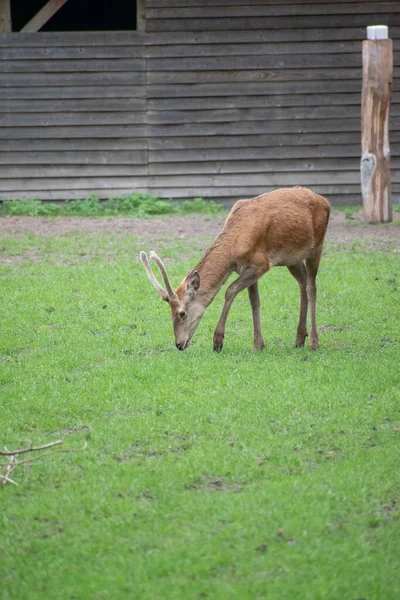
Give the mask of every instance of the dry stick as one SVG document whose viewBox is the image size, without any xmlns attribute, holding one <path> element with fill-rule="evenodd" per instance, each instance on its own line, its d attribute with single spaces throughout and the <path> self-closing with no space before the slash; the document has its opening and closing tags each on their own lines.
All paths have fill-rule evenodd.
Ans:
<svg viewBox="0 0 400 600">
<path fill-rule="evenodd" d="M 31 446 L 28 448 L 10 451 L 5 447 L 5 451 L 0 451 L 0 455 L 7 456 L 15 456 L 24 453 L 40 450 L 48 448 L 57 445 L 63 444 L 63 440 L 59 440 L 54 442 L 40 446 L 36 447 Z"/>
<path fill-rule="evenodd" d="M 9 461 L 5 475 L 0 475 L 0 479 L 3 486 L 8 482 L 18 486 L 18 484 L 14 481 L 9 476 L 15 468 L 21 465 L 30 466 L 31 462 L 42 459 L 43 457 L 59 453 L 79 452 L 85 450 L 87 447 L 87 441 L 85 441 L 82 448 L 50 451 L 44 453 L 33 458 L 25 458 L 19 461 L 16 457 L 24 453 L 40 450 L 53 447 L 53 446 L 62 444 L 62 439 L 42 446 L 34 447 L 32 445 L 28 448 L 13 451 L 9 451 L 6 447 L 5 451 L 0 451 L 0 455 L 9 457 Z M 0 464 L 1 469 L 4 465 Z"/>
</svg>

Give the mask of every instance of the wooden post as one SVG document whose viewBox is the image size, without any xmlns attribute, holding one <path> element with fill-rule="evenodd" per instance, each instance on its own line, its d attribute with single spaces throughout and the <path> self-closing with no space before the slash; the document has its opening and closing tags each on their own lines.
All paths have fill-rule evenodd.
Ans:
<svg viewBox="0 0 400 600">
<path fill-rule="evenodd" d="M 137 20 L 136 27 L 137 31 L 140 31 L 145 32 L 146 30 L 146 1 L 144 0 L 137 0 Z"/>
<path fill-rule="evenodd" d="M 0 0 L 0 32 L 12 32 L 11 11 L 10 0 Z"/>
<path fill-rule="evenodd" d="M 388 28 L 384 26 L 367 27 L 368 39 L 363 42 L 362 121 L 361 125 L 362 135 L 361 184 L 365 220 L 369 223 L 392 222 L 392 207 L 390 170 L 389 115 L 393 63 L 392 40 L 388 39 Z"/>
</svg>

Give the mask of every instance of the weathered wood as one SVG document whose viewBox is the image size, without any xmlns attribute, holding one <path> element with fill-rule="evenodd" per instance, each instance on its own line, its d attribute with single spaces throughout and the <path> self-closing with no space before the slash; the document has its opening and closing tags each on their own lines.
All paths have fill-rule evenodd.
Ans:
<svg viewBox="0 0 400 600">
<path fill-rule="evenodd" d="M 308 173 L 272 173 L 260 174 L 256 173 L 240 174 L 239 175 L 233 174 L 216 175 L 212 174 L 204 175 L 171 175 L 149 176 L 149 187 L 158 186 L 167 189 L 171 187 L 188 187 L 188 186 L 200 188 L 211 186 L 216 187 L 228 187 L 239 186 L 245 188 L 248 186 L 274 186 L 279 187 L 283 185 L 300 185 L 310 186 L 310 181 L 313 181 L 312 185 L 332 185 L 335 183 L 342 185 L 347 184 L 358 185 L 359 180 L 357 171 L 341 172 L 333 172 L 326 173 L 313 173 L 312 176 Z"/>
<path fill-rule="evenodd" d="M 22 48 L 33 47 L 52 48 L 82 46 L 86 47 L 107 46 L 132 46 L 143 45 L 147 46 L 162 45 L 171 45 L 171 33 L 162 31 L 154 33 L 133 31 L 120 31 L 116 32 L 42 32 L 38 34 L 30 33 L 0 33 L 0 46 L 10 48 Z M 263 30 L 260 26 L 257 30 L 223 31 L 223 42 L 235 44 L 260 42 L 275 43 L 330 41 L 363 40 L 365 36 L 365 24 L 355 27 L 347 26 L 341 29 L 300 29 L 272 30 L 268 28 Z M 195 31 L 187 30 L 173 33 L 173 44 L 221 44 L 221 31 Z M 399 27 L 393 23 L 391 27 L 391 34 L 394 41 L 399 38 Z"/>
<path fill-rule="evenodd" d="M 45 201 L 78 199 L 87 198 L 93 195 L 101 199 L 106 199 L 116 197 L 126 196 L 133 193 L 149 193 L 147 186 L 138 186 L 134 179 L 131 184 L 125 187 L 116 188 L 111 181 L 109 187 L 99 188 L 95 187 L 89 183 L 88 187 L 83 187 L 76 189 L 71 189 L 67 186 L 63 189 L 53 189 L 47 190 L 43 189 L 37 190 L 23 190 L 24 196 Z M 22 191 L 0 191 L 0 200 L 15 199 L 20 199 Z"/>
<path fill-rule="evenodd" d="M 218 56 L 216 57 L 194 57 L 166 58 L 148 59 L 146 68 L 150 71 L 160 71 L 164 72 L 171 71 L 207 71 L 232 70 L 232 65 L 237 70 L 291 69 L 343 67 L 348 68 L 361 67 L 361 59 L 359 54 L 309 54 L 303 55 L 295 54 L 291 55 L 289 54 L 257 56 L 236 56 L 233 62 L 231 57 Z M 119 58 L 119 62 L 127 62 Z M 121 70 L 127 70 L 121 67 Z"/>
<path fill-rule="evenodd" d="M 187 111 L 202 110 L 206 108 L 209 110 L 220 110 L 261 108 L 306 107 L 327 107 L 331 108 L 336 107 L 343 112 L 343 106 L 355 106 L 359 109 L 359 93 L 334 94 L 330 93 L 312 94 L 298 94 L 274 95 L 231 95 L 223 97 L 215 96 L 203 97 L 181 97 L 149 99 L 147 105 L 149 111 Z M 3 105 L 0 101 L 0 107 Z"/>
<path fill-rule="evenodd" d="M 358 163 L 357 157 L 344 159 L 338 158 L 321 159 L 313 157 L 308 160 L 291 158 L 285 160 L 277 159 L 265 160 L 247 159 L 243 159 L 211 160 L 210 159 L 199 162 L 190 161 L 180 162 L 152 162 L 149 167 L 149 173 L 152 175 L 179 175 L 198 174 L 219 175 L 241 173 L 246 175 L 258 173 L 264 173 L 264 174 L 285 172 L 292 173 L 298 172 L 307 173 L 335 171 L 357 171 Z"/>
<path fill-rule="evenodd" d="M 368 223 L 388 222 L 392 220 L 392 206 L 390 172 L 389 116 L 392 75 L 392 40 L 364 40 L 363 45 L 363 75 L 362 98 L 362 147 L 361 170 L 361 185 L 365 218 Z M 399 124 L 393 123 L 393 127 L 397 128 Z"/>
<path fill-rule="evenodd" d="M 300 120 L 296 121 L 286 120 L 280 120 L 275 122 L 265 121 L 258 121 L 223 123 L 197 123 L 166 125 L 150 125 L 148 133 L 149 137 L 196 136 L 202 135 L 219 136 L 230 136 L 254 134 L 255 135 L 273 133 L 301 133 L 324 132 L 327 134 L 331 132 L 346 131 L 346 132 L 359 131 L 359 120 L 355 118 L 351 119 L 342 119 Z M 393 119 L 393 126 L 398 127 L 399 123 L 399 119 Z"/>
<path fill-rule="evenodd" d="M 88 72 L 92 73 L 103 72 L 116 74 L 120 72 L 144 72 L 144 59 L 140 58 L 126 59 L 115 58 L 111 60 L 105 59 L 101 59 L 51 60 L 30 60 L 0 61 L 0 73 L 10 73 L 14 74 L 23 73 L 67 73 L 84 73 Z"/>
<path fill-rule="evenodd" d="M 23 139 L 28 140 L 35 136 L 36 139 L 55 138 L 65 138 L 69 139 L 80 138 L 98 138 L 102 139 L 109 138 L 120 138 L 124 137 L 133 138 L 145 138 L 147 133 L 145 124 L 141 125 L 104 125 L 92 126 L 82 125 L 77 127 L 65 126 L 48 126 L 26 127 L 2 127 L 2 133 L 5 139 Z"/>
<path fill-rule="evenodd" d="M 366 14 L 357 14 L 349 15 L 345 14 L 343 15 L 333 15 L 325 16 L 321 15 L 276 17 L 275 18 L 265 17 L 245 17 L 213 18 L 151 19 L 147 19 L 147 31 L 152 32 L 160 31 L 169 32 L 181 31 L 240 30 L 277 29 L 304 28 L 332 28 L 361 27 L 365 26 Z M 381 13 L 371 12 L 368 17 L 369 21 L 380 22 Z M 395 13 L 392 13 L 392 22 L 393 26 L 400 26 L 400 13 Z"/>
<path fill-rule="evenodd" d="M 31 136 L 26 138 L 14 139 L 0 138 L 0 151 L 21 153 L 26 152 L 32 152 L 36 153 L 44 151 L 50 151 L 53 153 L 61 151 L 76 152 L 89 151 L 96 150 L 100 151 L 133 150 L 143 150 L 147 149 L 147 139 L 138 137 L 110 137 L 90 138 L 89 136 L 81 138 L 64 138 L 56 136 L 53 138 L 36 138 Z"/>
<path fill-rule="evenodd" d="M 0 114 L 0 127 L 12 127 L 16 129 L 30 127 L 68 126 L 72 127 L 83 126 L 100 126 L 142 124 L 146 123 L 146 113 L 142 112 L 100 112 L 96 113 L 90 112 L 73 112 L 69 113 L 65 112 L 57 113 L 28 113 L 24 114 L 16 113 L 6 113 Z"/>
<path fill-rule="evenodd" d="M 43 47 L 17 46 L 5 44 L 0 55 L 0 61 L 13 60 L 35 61 L 39 60 L 43 61 L 64 60 L 117 59 L 136 59 L 143 58 L 145 54 L 145 48 L 144 44 L 134 46 L 130 45 L 124 46 L 112 46 L 108 45 L 101 46 L 97 45 L 87 46 L 69 46 L 61 45 L 58 47 L 47 47 L 42 41 Z M 344 47 L 343 51 L 352 51 L 346 46 L 352 43 L 346 43 Z"/>
<path fill-rule="evenodd" d="M 243 5 L 243 0 L 146 0 L 147 5 L 149 8 L 178 7 L 197 7 L 201 6 L 205 7 L 220 6 L 228 6 Z M 251 0 L 251 5 L 255 6 L 260 5 L 278 5 L 280 4 L 279 0 Z M 340 0 L 340 4 L 347 13 L 347 6 L 354 2 L 354 0 Z M 290 0 L 290 4 L 304 4 L 306 0 Z M 318 4 L 330 4 L 332 0 L 318 0 Z M 365 0 L 365 2 L 375 2 L 375 0 Z"/>
<path fill-rule="evenodd" d="M 24 74 L 26 73 L 18 74 L 12 73 L 0 74 L 0 91 L 2 87 L 24 87 L 28 86 L 39 87 L 54 86 L 52 87 L 75 86 L 93 86 L 97 85 L 102 86 L 107 85 L 111 86 L 116 85 L 145 85 L 145 76 L 144 72 L 101 72 L 95 73 L 89 72 L 85 73 L 77 72 L 69 73 L 48 73 L 40 74 L 36 73 Z"/>
<path fill-rule="evenodd" d="M 171 198 L 193 198 L 200 195 L 205 198 L 230 198 L 235 197 L 246 198 L 250 198 L 262 193 L 272 191 L 278 187 L 283 187 L 287 184 L 285 178 L 281 179 L 279 185 L 268 186 L 264 185 L 249 185 L 226 187 L 203 186 L 200 191 L 198 187 L 188 185 L 181 187 L 170 186 L 167 188 L 163 186 L 149 186 L 150 193 L 158 197 Z M 313 183 L 311 188 L 319 194 L 329 196 L 332 194 L 342 195 L 349 194 L 357 194 L 360 198 L 359 185 L 320 185 Z"/>
<path fill-rule="evenodd" d="M 179 99 L 184 98 L 225 97 L 241 95 L 242 96 L 259 96 L 263 98 L 274 97 L 285 94 L 303 98 L 307 95 L 312 96 L 318 94 L 327 92 L 327 85 L 325 81 L 289 81 L 287 82 L 273 82 L 273 84 L 268 82 L 224 83 L 192 83 L 189 85 L 180 84 L 170 85 L 162 85 L 152 84 L 147 86 L 148 96 L 149 100 L 163 98 Z M 352 80 L 340 80 L 330 81 L 329 90 L 332 95 L 342 92 L 357 92 L 359 98 L 359 80 L 356 79 Z"/>
<path fill-rule="evenodd" d="M 337 145 L 360 143 L 359 127 L 355 127 L 354 131 L 329 132 L 329 137 L 327 134 L 320 131 L 316 133 L 296 133 L 292 132 L 284 134 L 283 133 L 248 135 L 204 136 L 200 135 L 196 136 L 170 137 L 150 137 L 148 141 L 150 150 L 162 150 L 166 151 L 173 150 L 204 149 L 216 149 L 220 150 L 230 148 L 238 148 L 243 150 L 247 148 L 288 147 L 297 147 L 324 145 L 328 144 L 332 146 Z M 400 142 L 400 131 L 393 130 L 392 137 L 392 141 Z"/>
<path fill-rule="evenodd" d="M 134 178 L 147 175 L 147 164 L 139 165 L 114 165 L 108 164 L 107 166 L 101 165 L 66 165 L 58 164 L 58 157 L 54 155 L 54 161 L 56 164 L 46 165 L 31 165 L 3 166 L 0 170 L 0 179 L 8 179 L 19 178 L 24 181 L 29 178 L 30 180 L 44 178 L 47 180 L 53 179 L 48 185 L 57 185 L 58 180 L 65 178 L 69 178 L 72 180 L 79 180 L 80 178 L 93 177 L 101 178 L 105 177 L 109 178 L 113 177 Z"/>
<path fill-rule="evenodd" d="M 142 32 L 146 31 L 146 0 L 136 0 L 136 26 L 137 30 Z"/>
<path fill-rule="evenodd" d="M 250 57 L 251 55 L 264 56 L 270 55 L 277 56 L 296 53 L 301 55 L 310 54 L 359 54 L 359 42 L 353 40 L 332 42 L 328 44 L 325 42 L 314 42 L 260 43 L 255 42 L 241 43 L 187 44 L 157 45 L 156 40 L 154 45 L 145 47 L 145 56 L 152 59 L 174 57 L 216 57 L 221 56 L 225 57 L 244 56 Z M 13 51 L 10 48 L 5 57 Z"/>
<path fill-rule="evenodd" d="M 117 85 L 67 86 L 59 85 L 61 86 L 27 87 L 6 87 L 0 88 L 0 99 L 5 100 L 19 100 L 30 99 L 33 101 L 40 99 L 52 99 L 56 100 L 67 99 L 74 99 L 75 102 L 84 99 L 130 98 L 144 98 L 146 94 L 146 87 L 143 85 Z"/>
<path fill-rule="evenodd" d="M 129 188 L 134 189 L 138 187 L 146 189 L 148 181 L 147 177 L 140 176 L 136 177 L 109 177 L 100 175 L 97 177 L 70 177 L 50 179 L 46 177 L 40 178 L 27 178 L 7 179 L 2 182 L 2 193 L 12 192 L 18 190 L 21 192 L 36 192 L 57 190 L 106 189 L 114 189 L 113 197 L 118 194 L 120 188 Z"/>
<path fill-rule="evenodd" d="M 52 151 L 46 150 L 27 151 L 27 144 L 24 144 L 23 150 L 17 151 L 2 151 L 0 148 L 0 164 L 16 166 L 17 165 L 52 165 L 56 164 L 65 165 L 131 165 L 142 165 L 147 164 L 147 154 L 145 150 L 137 151 L 123 151 L 97 150 L 93 149 L 89 150 L 78 150 L 75 143 L 74 149 L 69 151 L 61 150 L 59 145 Z M 97 147 L 93 143 L 93 148 Z"/>
<path fill-rule="evenodd" d="M 0 0 L 0 32 L 12 32 L 11 9 L 11 4 L 10 0 Z"/>
<path fill-rule="evenodd" d="M 47 99 L 13 100 L 2 100 L 0 97 L 0 112 L 15 113 L 42 113 L 47 112 L 60 113 L 89 112 L 93 113 L 100 112 L 130 112 L 134 113 L 139 112 L 144 112 L 146 108 L 146 102 L 144 98 L 102 98 L 93 99 L 64 99 L 55 99 L 51 100 Z"/>
<path fill-rule="evenodd" d="M 206 148 L 179 150 L 170 149 L 166 150 L 153 150 L 152 155 L 152 164 L 165 163 L 170 165 L 176 162 L 180 164 L 195 162 L 212 161 L 216 163 L 222 158 L 226 161 L 230 161 L 234 170 L 236 161 L 241 160 L 254 161 L 262 159 L 274 159 L 282 163 L 286 163 L 288 159 L 307 159 L 314 161 L 320 159 L 329 159 L 334 165 L 336 158 L 350 159 L 356 163 L 357 168 L 359 145 L 355 144 L 351 145 L 347 145 L 306 146 L 308 145 L 296 146 L 290 145 L 281 147 L 277 146 L 221 148 Z"/>
<path fill-rule="evenodd" d="M 49 0 L 36 14 L 21 30 L 21 32 L 38 32 L 54 15 L 68 0 Z"/>
<path fill-rule="evenodd" d="M 309 16 L 322 15 L 326 17 L 333 15 L 346 15 L 367 13 L 371 14 L 388 13 L 396 11 L 398 7 L 397 0 L 383 1 L 371 5 L 367 2 L 355 2 L 344 5 L 340 3 L 319 4 L 311 2 L 294 5 L 288 3 L 282 4 L 281 3 L 258 5 L 244 3 L 233 5 L 229 3 L 210 5 L 206 9 L 200 2 L 195 6 L 184 5 L 177 8 L 169 6 L 164 8 L 147 7 L 147 17 L 149 21 L 156 19 L 168 20 L 173 19 L 218 18 L 247 17 L 265 17 L 296 16 L 305 15 Z"/>
<path fill-rule="evenodd" d="M 265 121 L 269 120 L 274 121 L 280 120 L 303 119 L 340 119 L 343 114 L 343 107 L 337 106 L 331 106 L 313 107 L 307 106 L 305 107 L 290 107 L 250 108 L 224 109 L 165 111 L 161 110 L 149 111 L 147 115 L 149 125 L 164 125 L 206 123 L 240 122 Z M 346 119 L 353 118 L 359 118 L 359 106 L 346 106 Z"/>
<path fill-rule="evenodd" d="M 255 70 L 245 69 L 237 71 L 228 69 L 216 71 L 171 71 L 167 72 L 151 71 L 147 72 L 147 80 L 149 85 L 158 84 L 174 84 L 225 83 L 231 84 L 237 82 L 247 83 L 250 82 L 256 82 L 261 85 L 264 82 L 275 83 L 301 81 L 305 82 L 314 81 L 351 80 L 359 81 L 361 77 L 361 68 L 348 68 L 344 67 L 339 69 L 332 68 L 298 69 L 265 69 Z"/>
</svg>

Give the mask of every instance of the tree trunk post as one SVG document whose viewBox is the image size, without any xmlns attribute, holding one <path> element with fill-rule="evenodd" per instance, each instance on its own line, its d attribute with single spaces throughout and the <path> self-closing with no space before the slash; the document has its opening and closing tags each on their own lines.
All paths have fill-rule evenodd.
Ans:
<svg viewBox="0 0 400 600">
<path fill-rule="evenodd" d="M 367 28 L 367 40 L 363 41 L 362 50 L 363 62 L 362 103 L 361 129 L 362 133 L 361 184 L 365 220 L 369 223 L 392 222 L 392 207 L 390 169 L 389 116 L 393 63 L 392 40 L 388 38 L 388 26 L 372 26 Z"/>
</svg>

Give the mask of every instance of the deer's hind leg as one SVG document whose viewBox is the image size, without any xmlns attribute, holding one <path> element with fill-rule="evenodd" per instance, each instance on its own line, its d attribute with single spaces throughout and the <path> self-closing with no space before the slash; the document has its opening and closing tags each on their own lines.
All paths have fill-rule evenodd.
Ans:
<svg viewBox="0 0 400 600">
<path fill-rule="evenodd" d="M 300 291 L 300 309 L 299 320 L 296 339 L 296 347 L 300 347 L 304 346 L 307 335 L 307 314 L 308 306 L 307 283 L 307 272 L 305 263 L 301 262 L 297 264 L 288 266 L 288 269 L 298 283 Z"/>
<path fill-rule="evenodd" d="M 254 330 L 254 350 L 263 350 L 265 347 L 261 329 L 260 302 L 258 287 L 258 281 L 248 287 L 248 292 L 252 311 Z"/>
<path fill-rule="evenodd" d="M 307 284 L 307 295 L 310 308 L 311 325 L 310 338 L 310 347 L 313 351 L 319 348 L 319 342 L 316 324 L 316 292 L 317 294 L 316 279 L 317 275 L 322 252 L 322 244 L 321 247 L 315 249 L 314 255 L 306 260 Z"/>
</svg>

